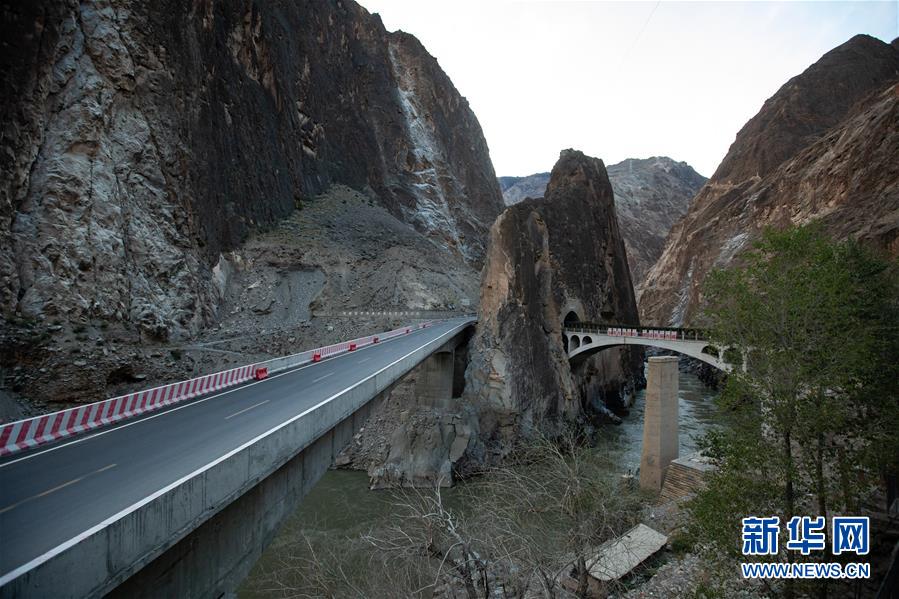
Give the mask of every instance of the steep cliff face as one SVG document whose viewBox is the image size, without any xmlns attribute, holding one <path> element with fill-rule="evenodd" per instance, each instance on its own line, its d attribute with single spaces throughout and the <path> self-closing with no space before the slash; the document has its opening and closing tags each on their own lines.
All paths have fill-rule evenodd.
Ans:
<svg viewBox="0 0 899 599">
<path fill-rule="evenodd" d="M 165 338 L 193 333 L 213 316 L 219 295 L 211 273 L 222 252 L 237 245 L 255 225 L 267 225 L 289 214 L 297 204 L 339 182 L 369 193 L 394 214 L 477 267 L 482 259 L 486 231 L 502 204 L 485 143 L 474 115 L 435 61 L 411 35 L 386 33 L 379 19 L 352 2 L 304 2 L 282 5 L 240 2 L 29 2 L 4 7 L 4 29 L 10 50 L 4 54 L 3 114 L 13 116 L 4 123 L 2 206 L 4 244 L 0 264 L 3 309 L 31 316 L 110 319 L 138 324 L 150 335 Z"/>
<path fill-rule="evenodd" d="M 338 183 L 357 190 L 426 239 L 453 264 L 462 260 L 474 274 L 482 263 L 487 230 L 503 206 L 486 145 L 474 114 L 435 61 L 411 35 L 387 32 L 378 18 L 350 0 L 306 1 L 282 4 L 237 0 L 180 2 L 179 0 L 1 3 L 3 34 L 0 157 L 0 309 L 8 318 L 0 340 L 20 322 L 32 323 L 26 336 L 75 337 L 94 333 L 135 346 L 189 339 L 218 321 L 233 267 L 227 257 L 254 231 L 267 230 L 309 200 L 328 201 Z M 63 360 L 47 369 L 66 368 Z M 124 354 L 120 347 L 103 353 Z"/>
<path fill-rule="evenodd" d="M 581 420 L 603 399 L 615 401 L 640 374 L 641 356 L 622 349 L 603 352 L 572 368 L 568 361 L 561 332 L 566 319 L 637 322 L 636 304 L 608 176 L 602 161 L 572 150 L 565 150 L 554 167 L 544 199 L 530 199 L 507 208 L 492 226 L 482 284 L 478 327 L 471 344 L 471 360 L 466 375 L 466 397 L 481 415 L 479 437 L 489 451 L 507 451 L 519 437 L 532 434 L 539 429 L 552 429 L 563 422 Z"/>
<path fill-rule="evenodd" d="M 464 98 L 460 96 L 447 76 L 416 38 L 403 32 L 396 32 L 389 36 L 389 55 L 394 76 L 398 84 L 398 96 L 406 134 L 390 139 L 398 145 L 389 151 L 397 157 L 398 164 L 391 169 L 399 173 L 398 182 L 388 181 L 387 190 L 396 198 L 403 218 L 442 243 L 460 252 L 469 263 L 479 267 L 483 259 L 488 229 L 503 206 L 488 149 L 479 124 Z"/>
<path fill-rule="evenodd" d="M 799 225 L 820 218 L 835 236 L 860 238 L 896 255 L 899 230 L 899 173 L 895 158 L 899 153 L 896 80 L 899 76 L 899 49 L 871 37 L 857 36 L 823 56 L 818 62 L 783 86 L 742 129 L 715 174 L 697 195 L 686 216 L 673 227 L 661 257 L 643 281 L 640 298 L 641 319 L 648 323 L 678 325 L 695 321 L 702 302 L 701 286 L 710 269 L 730 265 L 765 226 Z"/>
<path fill-rule="evenodd" d="M 707 180 L 684 162 L 678 162 L 666 157 L 654 157 L 646 159 L 628 159 L 606 168 L 613 189 L 619 225 L 626 247 L 631 276 L 638 289 L 647 272 L 661 255 L 667 235 L 674 223 L 686 213 L 692 199 Z M 534 198 L 543 197 L 550 178 L 550 173 L 539 173 L 524 177 L 500 177 L 499 181 L 506 205 L 513 205 L 529 197 Z"/>
<path fill-rule="evenodd" d="M 589 422 L 608 413 L 606 405 L 619 406 L 642 381 L 642 354 L 631 350 L 611 349 L 570 364 L 561 332 L 566 319 L 637 322 L 637 309 L 608 176 L 602 161 L 572 150 L 565 150 L 553 170 L 545 199 L 531 199 L 506 208 L 491 228 L 481 287 L 477 330 L 467 345 L 456 349 L 456 371 L 466 375 L 453 386 L 459 398 L 436 400 L 416 391 L 416 370 L 375 409 L 366 426 L 338 460 L 338 464 L 367 470 L 373 487 L 451 485 L 454 475 L 472 473 L 502 460 L 519 443 L 539 433 L 554 434 L 567 422 L 589 428 Z"/>
</svg>

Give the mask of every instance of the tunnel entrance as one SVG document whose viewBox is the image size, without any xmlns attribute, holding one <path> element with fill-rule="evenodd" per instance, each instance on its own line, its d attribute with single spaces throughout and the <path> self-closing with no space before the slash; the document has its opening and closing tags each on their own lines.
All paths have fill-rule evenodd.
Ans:
<svg viewBox="0 0 899 599">
<path fill-rule="evenodd" d="M 581 321 L 577 313 L 573 311 L 569 311 L 566 315 L 564 319 L 564 327 L 569 327 Z"/>
</svg>

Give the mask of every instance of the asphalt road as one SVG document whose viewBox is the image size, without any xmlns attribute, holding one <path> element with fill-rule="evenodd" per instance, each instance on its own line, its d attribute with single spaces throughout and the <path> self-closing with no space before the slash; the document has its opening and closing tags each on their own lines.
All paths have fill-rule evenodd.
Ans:
<svg viewBox="0 0 899 599">
<path fill-rule="evenodd" d="M 186 475 L 369 376 L 460 325 L 464 320 L 455 319 L 362 349 L 181 404 L 87 434 L 0 459 L 0 578 Z"/>
</svg>

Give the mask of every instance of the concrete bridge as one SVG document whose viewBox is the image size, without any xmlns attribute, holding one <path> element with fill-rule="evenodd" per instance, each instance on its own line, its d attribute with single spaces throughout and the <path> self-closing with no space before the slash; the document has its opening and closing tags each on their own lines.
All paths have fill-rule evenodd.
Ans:
<svg viewBox="0 0 899 599">
<path fill-rule="evenodd" d="M 565 324 L 563 333 L 569 358 L 573 360 L 615 346 L 639 345 L 674 351 L 701 361 L 725 372 L 731 372 L 735 366 L 723 358 L 728 352 L 726 348 L 722 351 L 711 344 L 706 332 L 699 329 L 675 328 L 646 328 L 570 321 Z M 737 367 L 746 365 L 743 359 Z"/>
<path fill-rule="evenodd" d="M 423 368 L 419 391 L 435 402 L 449 401 L 454 391 L 455 348 L 466 342 L 475 318 L 455 318 L 362 347 L 329 358 L 319 353 L 307 364 L 205 396 L 0 458 L 0 597 L 219 597 L 233 592 L 304 495 L 311 489 L 363 424 L 373 405 L 413 368 Z"/>
<path fill-rule="evenodd" d="M 700 329 L 672 328 L 648 328 L 580 322 L 568 319 L 562 332 L 569 359 L 574 361 L 610 347 L 636 345 L 669 350 L 694 358 L 726 372 L 732 372 L 735 366 L 745 370 L 746 362 L 743 353 L 736 353 L 740 361 L 735 365 L 723 359 L 735 352 L 713 346 L 706 333 Z M 643 440 L 640 469 L 640 487 L 650 491 L 662 491 L 671 463 L 679 457 L 678 358 L 671 356 L 649 357 L 644 412 Z"/>
</svg>

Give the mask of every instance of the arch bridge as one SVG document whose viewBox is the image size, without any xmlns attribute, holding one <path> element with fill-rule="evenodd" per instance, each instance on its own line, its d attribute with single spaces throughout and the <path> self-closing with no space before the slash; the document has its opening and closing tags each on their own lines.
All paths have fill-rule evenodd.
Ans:
<svg viewBox="0 0 899 599">
<path fill-rule="evenodd" d="M 579 322 L 566 319 L 563 334 L 566 350 L 570 360 L 592 354 L 609 347 L 627 345 L 639 345 L 674 351 L 701 361 L 725 372 L 732 372 L 735 367 L 745 367 L 745 359 L 736 365 L 724 360 L 729 348 L 722 349 L 712 345 L 707 332 L 702 329 L 653 327 L 652 328 L 610 324 Z"/>
</svg>

